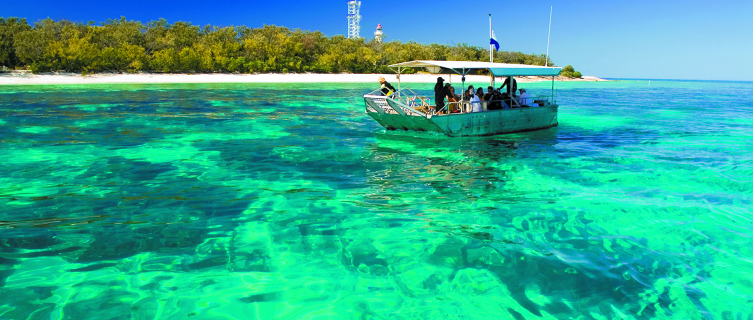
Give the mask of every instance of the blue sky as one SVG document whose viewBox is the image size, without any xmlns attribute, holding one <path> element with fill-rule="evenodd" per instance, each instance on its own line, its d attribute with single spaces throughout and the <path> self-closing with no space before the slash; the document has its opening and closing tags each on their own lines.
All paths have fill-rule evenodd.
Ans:
<svg viewBox="0 0 753 320">
<path fill-rule="evenodd" d="M 362 0 L 361 36 L 371 37 L 378 23 L 382 24 L 388 40 L 413 41 L 425 43 L 488 45 L 488 14 L 492 13 L 494 30 L 502 50 L 521 51 L 527 53 L 545 53 L 550 5 L 554 7 L 550 54 L 556 65 L 571 64 L 583 74 L 614 78 L 753 80 L 753 1 L 643 1 L 582 1 L 578 2 L 554 0 L 506 1 L 386 1 Z M 330 36 L 347 32 L 346 1 L 225 1 L 163 0 L 159 1 L 129 0 L 94 1 L 90 0 L 27 0 L 5 2 L 0 10 L 0 17 L 19 16 L 34 21 L 48 17 L 85 22 L 91 20 L 98 22 L 122 16 L 132 20 L 147 22 L 162 17 L 171 22 L 182 20 L 197 24 L 262 26 L 272 24 L 308 30 L 318 30 Z"/>
</svg>

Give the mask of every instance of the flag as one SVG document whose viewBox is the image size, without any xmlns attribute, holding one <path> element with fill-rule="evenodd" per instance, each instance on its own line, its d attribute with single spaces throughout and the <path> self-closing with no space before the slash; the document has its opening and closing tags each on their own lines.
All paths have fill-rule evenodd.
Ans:
<svg viewBox="0 0 753 320">
<path fill-rule="evenodd" d="M 494 45 L 496 51 L 499 51 L 499 44 L 496 39 L 494 35 L 494 33 L 492 30 L 492 37 L 490 39 L 490 45 Z"/>
</svg>

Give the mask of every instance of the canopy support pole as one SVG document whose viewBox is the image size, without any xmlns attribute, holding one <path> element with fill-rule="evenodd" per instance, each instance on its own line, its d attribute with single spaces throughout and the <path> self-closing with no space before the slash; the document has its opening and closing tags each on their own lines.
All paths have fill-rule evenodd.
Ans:
<svg viewBox="0 0 753 320">
<path fill-rule="evenodd" d="M 509 77 L 508 75 L 509 81 L 510 79 L 509 84 L 507 90 L 508 88 L 508 94 L 511 98 L 514 97 L 513 84 L 514 86 L 514 76 L 510 75 Z"/>
<path fill-rule="evenodd" d="M 401 88 L 401 69 L 402 68 L 398 67 L 398 73 L 397 77 L 398 81 L 398 92 L 400 92 Z"/>
<path fill-rule="evenodd" d="M 462 79 L 461 77 L 462 82 L 462 86 L 461 101 L 463 100 L 463 96 L 466 90 L 464 83 L 465 81 L 466 70 L 464 67 L 462 73 Z M 462 107 L 462 104 L 461 105 Z"/>
<path fill-rule="evenodd" d="M 551 95 L 551 99 L 552 101 L 550 103 L 554 104 L 553 93 L 554 95 L 554 81 L 555 77 L 553 75 L 552 77 L 552 84 Z"/>
</svg>

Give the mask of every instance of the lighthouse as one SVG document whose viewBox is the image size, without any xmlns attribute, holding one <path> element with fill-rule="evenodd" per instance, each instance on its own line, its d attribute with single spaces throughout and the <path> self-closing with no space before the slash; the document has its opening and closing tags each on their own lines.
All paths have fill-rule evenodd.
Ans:
<svg viewBox="0 0 753 320">
<path fill-rule="evenodd" d="M 383 33 L 381 24 L 378 24 L 376 31 L 374 33 L 374 40 L 381 43 L 383 39 L 384 35 Z"/>
</svg>

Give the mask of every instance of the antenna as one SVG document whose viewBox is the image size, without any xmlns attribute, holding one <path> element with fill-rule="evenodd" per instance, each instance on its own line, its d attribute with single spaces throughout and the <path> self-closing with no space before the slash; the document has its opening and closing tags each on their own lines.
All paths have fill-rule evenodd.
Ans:
<svg viewBox="0 0 753 320">
<path fill-rule="evenodd" d="M 547 45 L 547 51 L 546 55 L 545 66 L 548 66 L 548 58 L 550 41 L 551 29 L 551 22 L 552 16 L 553 6 L 550 6 L 550 14 L 549 29 Z"/>
<path fill-rule="evenodd" d="M 348 13 L 347 17 L 348 21 L 348 34 L 347 38 L 355 39 L 360 37 L 360 19 L 361 21 L 360 9 L 361 1 L 348 1 Z"/>
</svg>

